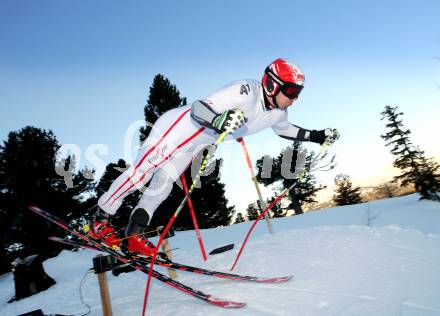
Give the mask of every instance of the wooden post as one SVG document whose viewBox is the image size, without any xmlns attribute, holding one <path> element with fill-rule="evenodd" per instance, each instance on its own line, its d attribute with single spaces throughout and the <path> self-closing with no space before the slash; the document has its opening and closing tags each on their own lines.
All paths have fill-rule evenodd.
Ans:
<svg viewBox="0 0 440 316">
<path fill-rule="evenodd" d="M 106 274 L 105 272 L 99 272 L 101 273 L 97 273 L 99 283 L 101 299 L 103 312 L 103 316 L 112 316 L 112 312 L 110 298 L 109 289 Z M 103 255 L 99 254 L 96 256 L 99 257 Z"/>
<path fill-rule="evenodd" d="M 170 246 L 167 238 L 164 238 L 161 244 L 163 251 L 168 257 L 171 261 L 173 259 L 172 256 L 171 248 Z M 177 279 L 177 273 L 175 269 L 169 268 L 167 268 L 169 276 L 173 279 Z M 163 226 L 161 226 L 157 228 L 158 235 L 160 235 L 163 228 Z"/>
</svg>

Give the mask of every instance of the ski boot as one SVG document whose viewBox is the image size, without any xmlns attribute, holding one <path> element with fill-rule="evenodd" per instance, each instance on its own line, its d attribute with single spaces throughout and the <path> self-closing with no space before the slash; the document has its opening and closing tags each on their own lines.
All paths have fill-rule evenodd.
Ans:
<svg viewBox="0 0 440 316">
<path fill-rule="evenodd" d="M 102 240 L 106 245 L 115 250 L 119 250 L 121 245 L 121 241 L 114 227 L 111 222 L 112 215 L 108 214 L 99 208 L 95 214 L 95 217 L 93 222 L 88 233 L 93 238 Z"/>
<path fill-rule="evenodd" d="M 153 257 L 155 254 L 155 245 L 149 241 L 145 235 L 148 228 L 149 216 L 146 210 L 142 208 L 138 208 L 133 211 L 130 217 L 129 222 L 125 231 L 126 238 L 122 241 L 121 246 L 121 250 L 127 255 L 135 255 L 145 257 Z M 157 253 L 158 257 L 166 256 L 162 253 Z"/>
</svg>

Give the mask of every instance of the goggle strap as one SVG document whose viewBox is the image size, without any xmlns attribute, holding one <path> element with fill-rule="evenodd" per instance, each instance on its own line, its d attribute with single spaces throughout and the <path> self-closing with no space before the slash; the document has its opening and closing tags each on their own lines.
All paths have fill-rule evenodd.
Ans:
<svg viewBox="0 0 440 316">
<path fill-rule="evenodd" d="M 283 86 L 285 83 L 271 70 L 268 66 L 265 71 L 265 73 L 271 77 L 271 79 L 272 79 L 281 86 Z"/>
</svg>

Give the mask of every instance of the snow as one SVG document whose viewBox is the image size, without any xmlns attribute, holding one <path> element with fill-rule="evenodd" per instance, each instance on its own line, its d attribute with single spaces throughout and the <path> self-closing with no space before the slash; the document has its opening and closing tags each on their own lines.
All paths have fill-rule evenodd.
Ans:
<svg viewBox="0 0 440 316">
<path fill-rule="evenodd" d="M 230 281 L 179 272 L 179 281 L 219 297 L 248 303 L 246 307 L 236 310 L 227 310 L 213 306 L 181 293 L 157 281 L 153 281 L 147 315 L 313 315 L 440 315 L 440 204 L 428 201 L 418 201 L 418 194 L 383 200 L 307 213 L 303 215 L 273 220 L 275 234 L 268 234 L 264 221 L 258 224 L 234 272 L 268 277 L 295 274 L 293 281 L 281 284 L 260 284 Z M 79 284 L 96 253 L 91 250 L 83 250 L 78 252 L 63 251 L 59 256 L 44 262 L 45 271 L 57 281 L 56 285 L 44 292 L 11 304 L 5 302 L 14 295 L 13 277 L 10 273 L 0 276 L 0 315 L 17 315 L 40 308 L 47 314 L 79 314 L 88 310 L 80 303 Z M 174 252 L 176 261 L 227 272 L 251 223 L 243 223 L 238 225 L 201 231 L 208 251 L 231 242 L 236 244 L 235 250 L 211 256 L 206 263 L 202 261 L 194 231 L 180 232 L 170 241 L 172 249 L 178 247 Z M 115 277 L 108 272 L 109 285 L 114 315 L 141 315 L 146 276 L 137 271 Z M 102 315 L 97 279 L 94 274 L 89 274 L 83 287 L 84 300 L 92 307 L 91 315 Z M 369 226 L 364 225 L 367 210 L 378 217 Z"/>
</svg>

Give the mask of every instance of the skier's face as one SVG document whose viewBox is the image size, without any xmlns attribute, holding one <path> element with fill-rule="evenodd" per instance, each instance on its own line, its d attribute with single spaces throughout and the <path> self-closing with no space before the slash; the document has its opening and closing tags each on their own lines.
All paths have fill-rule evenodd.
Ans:
<svg viewBox="0 0 440 316">
<path fill-rule="evenodd" d="M 280 91 L 281 92 L 276 95 L 276 101 L 280 109 L 286 109 L 293 104 L 294 101 L 298 99 L 297 98 L 291 99 L 286 96 Z"/>
</svg>

